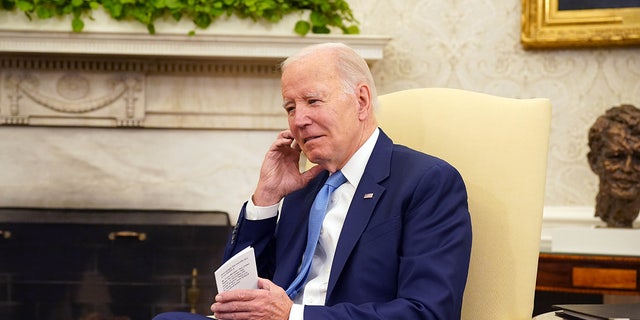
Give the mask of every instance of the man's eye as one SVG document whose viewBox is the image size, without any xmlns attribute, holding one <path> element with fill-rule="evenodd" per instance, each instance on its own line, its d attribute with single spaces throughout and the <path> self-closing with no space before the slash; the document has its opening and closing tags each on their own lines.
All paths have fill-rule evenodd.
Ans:
<svg viewBox="0 0 640 320">
<path fill-rule="evenodd" d="M 309 102 L 308 103 L 311 105 L 319 103 L 321 101 L 318 99 L 311 99 L 307 101 Z"/>
<path fill-rule="evenodd" d="M 610 151 L 606 151 L 603 153 L 605 157 L 611 159 L 620 158 L 625 156 L 627 155 L 623 152 L 614 150 L 608 150 Z"/>
<path fill-rule="evenodd" d="M 295 103 L 289 102 L 283 104 L 283 108 L 287 114 L 291 113 L 294 109 L 295 111 Z"/>
<path fill-rule="evenodd" d="M 609 154 L 605 156 L 607 157 L 606 158 L 613 161 L 617 161 L 621 160 L 625 158 L 625 156 L 621 154 Z"/>
</svg>

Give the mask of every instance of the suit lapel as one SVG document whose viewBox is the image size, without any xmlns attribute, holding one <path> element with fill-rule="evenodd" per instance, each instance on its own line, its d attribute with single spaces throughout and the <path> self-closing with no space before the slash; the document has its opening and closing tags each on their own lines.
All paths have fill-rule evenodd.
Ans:
<svg viewBox="0 0 640 320">
<path fill-rule="evenodd" d="M 327 291 L 327 300 L 328 302 L 336 283 L 340 276 L 350 255 L 365 229 L 375 209 L 378 202 L 386 188 L 378 184 L 388 176 L 390 168 L 390 162 L 393 145 L 392 141 L 381 131 L 381 132 L 359 184 L 345 219 L 337 246 L 331 270 Z"/>
</svg>

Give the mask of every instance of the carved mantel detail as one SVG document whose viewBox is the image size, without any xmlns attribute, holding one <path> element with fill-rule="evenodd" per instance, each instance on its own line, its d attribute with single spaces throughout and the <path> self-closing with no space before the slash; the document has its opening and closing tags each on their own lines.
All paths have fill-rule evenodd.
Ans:
<svg viewBox="0 0 640 320">
<path fill-rule="evenodd" d="M 0 30 L 0 125 L 120 127 L 221 129 L 281 129 L 286 127 L 286 118 L 280 107 L 278 63 L 292 52 L 308 44 L 329 41 L 345 42 L 360 52 L 371 64 L 382 58 L 382 50 L 390 38 L 375 36 L 316 36 L 304 37 L 279 35 L 267 36 L 245 35 L 203 35 L 193 38 L 183 35 L 157 35 L 102 33 L 70 34 L 66 32 L 33 32 Z"/>
<path fill-rule="evenodd" d="M 144 85 L 144 78 L 142 74 L 102 74 L 98 73 L 86 74 L 75 72 L 62 71 L 58 72 L 28 72 L 17 70 L 3 70 L 4 89 L 6 94 L 0 97 L 0 105 L 9 107 L 0 109 L 0 120 L 3 124 L 24 125 L 36 124 L 59 125 L 127 126 L 141 126 L 144 118 L 145 95 L 143 91 Z"/>
</svg>

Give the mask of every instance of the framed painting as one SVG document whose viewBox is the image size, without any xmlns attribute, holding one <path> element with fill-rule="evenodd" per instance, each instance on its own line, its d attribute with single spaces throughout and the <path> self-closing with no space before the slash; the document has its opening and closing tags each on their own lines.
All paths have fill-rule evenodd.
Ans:
<svg viewBox="0 0 640 320">
<path fill-rule="evenodd" d="M 521 43 L 525 49 L 547 48 L 625 46 L 640 45 L 640 0 L 522 0 Z"/>
</svg>

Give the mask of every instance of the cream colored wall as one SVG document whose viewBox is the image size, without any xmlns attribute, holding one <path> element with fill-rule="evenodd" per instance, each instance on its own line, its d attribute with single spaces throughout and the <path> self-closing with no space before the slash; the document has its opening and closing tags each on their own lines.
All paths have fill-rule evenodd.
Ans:
<svg viewBox="0 0 640 320">
<path fill-rule="evenodd" d="M 546 196 L 546 206 L 593 206 L 598 183 L 597 178 L 589 169 L 585 156 L 588 150 L 586 133 L 596 117 L 612 106 L 627 102 L 640 107 L 640 48 L 622 48 L 524 51 L 519 43 L 521 6 L 520 0 L 454 0 L 450 1 L 424 0 L 350 0 L 361 22 L 363 34 L 389 34 L 393 39 L 386 48 L 384 60 L 373 67 L 380 94 L 414 87 L 453 87 L 518 98 L 546 97 L 552 100 L 553 115 Z"/>
</svg>

